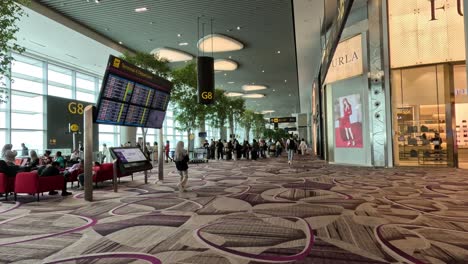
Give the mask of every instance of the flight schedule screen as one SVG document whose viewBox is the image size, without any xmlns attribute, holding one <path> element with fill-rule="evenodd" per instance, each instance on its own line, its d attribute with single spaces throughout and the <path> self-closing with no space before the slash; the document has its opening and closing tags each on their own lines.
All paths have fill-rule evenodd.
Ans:
<svg viewBox="0 0 468 264">
<path fill-rule="evenodd" d="M 108 66 L 97 105 L 96 123 L 142 127 L 161 128 L 163 123 L 170 98 L 170 91 L 173 85 L 168 81 L 163 79 L 126 62 L 122 59 L 111 56 L 109 60 Z"/>
</svg>

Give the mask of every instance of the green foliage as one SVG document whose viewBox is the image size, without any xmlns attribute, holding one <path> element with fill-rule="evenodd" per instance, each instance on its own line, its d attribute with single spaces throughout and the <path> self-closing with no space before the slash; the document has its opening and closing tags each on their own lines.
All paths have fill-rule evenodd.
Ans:
<svg viewBox="0 0 468 264">
<path fill-rule="evenodd" d="M 17 39 L 15 35 L 19 30 L 19 28 L 16 23 L 26 14 L 19 4 L 26 5 L 30 2 L 29 1 L 23 0 L 1 0 L 0 9 L 0 76 L 5 76 L 9 78 L 11 77 L 9 69 L 10 65 L 13 60 L 10 52 L 22 53 L 26 50 L 16 43 Z"/>
<path fill-rule="evenodd" d="M 229 110 L 230 112 L 229 106 L 229 102 L 230 98 L 225 95 L 223 90 L 217 89 L 215 91 L 215 101 L 210 107 L 210 109 L 208 113 L 208 122 L 212 127 L 217 128 L 221 128 L 225 127 L 228 116 Z"/>
<path fill-rule="evenodd" d="M 171 70 L 168 64 L 168 61 L 164 59 L 156 58 L 151 54 L 140 52 L 136 52 L 135 54 L 131 54 L 126 51 L 122 57 L 122 58 L 130 63 L 134 64 L 138 66 L 143 69 L 147 70 L 161 77 L 168 77 Z"/>
<path fill-rule="evenodd" d="M 174 110 L 174 115 L 178 125 L 176 128 L 178 130 L 191 132 L 191 130 L 199 127 L 201 123 L 205 120 L 206 116 L 210 109 L 210 107 L 198 103 L 197 86 L 197 78 L 196 65 L 192 62 L 181 68 L 173 70 L 171 74 L 174 87 L 171 94 L 171 100 L 175 107 Z"/>
<path fill-rule="evenodd" d="M 254 130 L 254 134 L 256 138 L 257 138 L 261 137 L 264 133 L 265 129 L 266 121 L 263 114 L 254 114 L 253 122 L 252 126 Z"/>
<path fill-rule="evenodd" d="M 263 132 L 264 137 L 268 139 L 269 138 L 273 139 L 275 141 L 279 140 L 283 138 L 289 138 L 289 133 L 283 129 L 274 130 L 272 129 L 265 129 L 264 134 Z"/>
</svg>

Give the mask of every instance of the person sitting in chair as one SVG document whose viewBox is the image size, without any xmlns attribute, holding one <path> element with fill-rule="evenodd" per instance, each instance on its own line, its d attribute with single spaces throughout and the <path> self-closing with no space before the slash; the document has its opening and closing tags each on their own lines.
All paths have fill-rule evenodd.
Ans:
<svg viewBox="0 0 468 264">
<path fill-rule="evenodd" d="M 60 171 L 60 165 L 59 163 L 54 161 L 50 164 L 46 166 L 42 167 L 38 170 L 38 173 L 40 177 L 44 177 L 62 175 L 64 176 L 64 185 L 62 191 L 62 196 L 67 196 L 73 194 L 71 193 L 66 191 L 67 185 L 67 176 L 62 174 Z M 56 191 L 51 191 L 50 190 L 49 195 L 54 195 L 59 193 Z"/>
</svg>

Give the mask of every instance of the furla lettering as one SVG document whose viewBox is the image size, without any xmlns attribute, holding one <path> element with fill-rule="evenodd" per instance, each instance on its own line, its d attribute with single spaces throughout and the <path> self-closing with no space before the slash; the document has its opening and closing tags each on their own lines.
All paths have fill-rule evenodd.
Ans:
<svg viewBox="0 0 468 264">
<path fill-rule="evenodd" d="M 359 60 L 359 58 L 356 52 L 353 52 L 353 54 L 346 54 L 346 55 L 334 58 L 332 62 L 332 67 L 338 67 L 355 61 Z"/>
<path fill-rule="evenodd" d="M 430 21 L 432 21 L 437 20 L 436 15 L 436 11 L 440 10 L 444 10 L 445 11 L 447 7 L 451 6 L 450 5 L 449 1 L 445 0 L 443 5 L 439 7 L 436 7 L 436 1 L 438 0 L 429 0 L 431 3 L 431 17 Z M 463 0 L 457 0 L 457 12 L 459 16 L 464 16 L 463 12 L 462 1 Z"/>
</svg>

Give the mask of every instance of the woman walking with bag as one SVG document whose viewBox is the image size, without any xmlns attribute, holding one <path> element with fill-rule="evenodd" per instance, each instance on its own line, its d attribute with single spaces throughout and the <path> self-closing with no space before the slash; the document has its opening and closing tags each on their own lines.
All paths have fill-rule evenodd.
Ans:
<svg viewBox="0 0 468 264">
<path fill-rule="evenodd" d="M 176 167 L 180 175 L 180 181 L 178 185 L 179 191 L 182 192 L 186 192 L 185 188 L 188 180 L 188 163 L 189 159 L 187 151 L 184 148 L 184 142 L 180 141 L 179 141 L 176 146 L 174 157 L 174 162 L 175 160 Z"/>
</svg>

